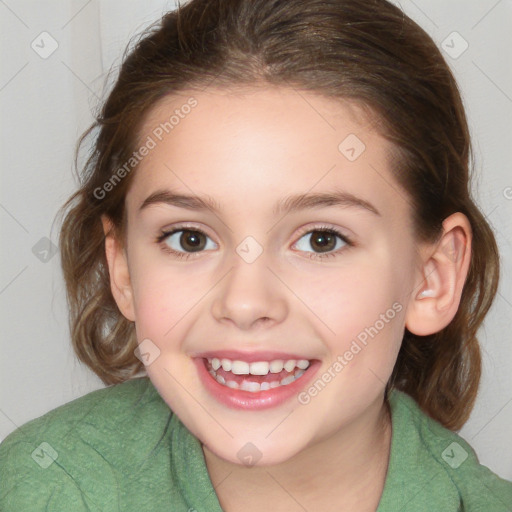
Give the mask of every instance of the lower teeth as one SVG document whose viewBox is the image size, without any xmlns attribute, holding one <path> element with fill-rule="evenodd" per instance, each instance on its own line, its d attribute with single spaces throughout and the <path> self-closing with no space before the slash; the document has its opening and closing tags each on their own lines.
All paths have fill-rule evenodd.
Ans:
<svg viewBox="0 0 512 512">
<path fill-rule="evenodd" d="M 223 376 L 219 375 L 212 369 L 208 371 L 216 381 L 220 384 L 232 389 L 237 389 L 254 393 L 282 386 L 285 386 L 290 384 L 302 376 L 306 371 L 302 369 L 297 369 L 293 375 L 290 375 L 284 378 L 280 381 L 267 381 L 260 383 L 252 381 L 244 380 L 239 384 L 234 381 L 227 381 Z"/>
</svg>

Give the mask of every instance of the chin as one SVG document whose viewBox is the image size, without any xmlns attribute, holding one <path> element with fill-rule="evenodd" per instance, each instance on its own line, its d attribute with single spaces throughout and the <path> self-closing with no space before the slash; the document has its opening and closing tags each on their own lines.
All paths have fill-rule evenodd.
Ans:
<svg viewBox="0 0 512 512">
<path fill-rule="evenodd" d="M 203 443 L 213 454 L 227 462 L 248 468 L 253 467 L 261 467 L 277 465 L 287 462 L 304 448 L 297 446 L 283 446 L 281 442 L 277 440 L 273 443 L 268 440 L 263 438 L 259 442 L 256 438 L 254 441 L 245 440 L 240 442 L 234 441 L 228 446 L 213 446 L 207 443 Z"/>
</svg>

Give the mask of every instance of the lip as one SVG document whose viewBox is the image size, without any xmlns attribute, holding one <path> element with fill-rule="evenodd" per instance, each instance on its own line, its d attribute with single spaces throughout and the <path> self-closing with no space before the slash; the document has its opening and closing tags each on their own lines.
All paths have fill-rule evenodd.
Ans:
<svg viewBox="0 0 512 512">
<path fill-rule="evenodd" d="M 285 361 L 290 360 L 311 360 L 311 358 L 305 357 L 300 355 L 274 351 L 245 352 L 234 350 L 221 350 L 215 351 L 204 352 L 192 355 L 193 358 L 199 358 L 212 359 L 212 358 L 236 360 L 244 361 L 249 363 L 262 361 L 283 360 Z"/>
<path fill-rule="evenodd" d="M 193 360 L 197 368 L 200 380 L 212 397 L 222 404 L 233 409 L 242 410 L 261 410 L 276 407 L 296 396 L 309 384 L 321 365 L 321 361 L 317 360 L 311 360 L 310 366 L 301 377 L 290 384 L 254 393 L 248 391 L 233 389 L 218 383 L 210 374 L 206 369 L 205 360 L 206 357 L 194 357 Z M 306 359 L 303 357 L 292 356 L 288 354 L 285 355 L 272 352 L 259 352 L 254 359 L 250 360 L 246 359 L 238 359 L 250 362 L 277 359 Z M 208 357 L 215 357 L 220 358 L 225 357 L 230 359 L 234 356 L 229 356 L 226 354 L 233 354 L 237 351 L 226 351 L 222 352 L 209 353 Z M 237 359 L 240 355 L 239 351 L 234 358 Z M 268 353 L 272 356 L 267 359 Z"/>
</svg>

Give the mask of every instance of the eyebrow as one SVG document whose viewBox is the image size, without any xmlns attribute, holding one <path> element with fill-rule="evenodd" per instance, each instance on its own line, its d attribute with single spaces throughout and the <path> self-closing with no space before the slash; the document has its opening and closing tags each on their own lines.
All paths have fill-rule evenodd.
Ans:
<svg viewBox="0 0 512 512">
<path fill-rule="evenodd" d="M 343 207 L 353 207 L 366 210 L 376 215 L 381 216 L 380 212 L 369 202 L 350 193 L 343 191 L 335 191 L 331 193 L 316 193 L 300 194 L 289 196 L 281 200 L 273 207 L 273 215 L 285 215 L 299 210 L 310 209 L 334 206 Z M 147 197 L 140 206 L 139 211 L 155 204 L 165 204 L 194 211 L 204 211 L 209 210 L 216 214 L 220 214 L 220 205 L 212 198 L 206 195 L 201 197 L 197 196 L 179 194 L 169 190 L 158 190 Z"/>
</svg>

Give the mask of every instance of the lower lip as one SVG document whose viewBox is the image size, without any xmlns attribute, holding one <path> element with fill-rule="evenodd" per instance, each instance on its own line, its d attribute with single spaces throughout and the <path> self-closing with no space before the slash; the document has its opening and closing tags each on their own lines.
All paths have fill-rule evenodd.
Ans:
<svg viewBox="0 0 512 512">
<path fill-rule="evenodd" d="M 218 383 L 214 377 L 208 372 L 203 358 L 195 358 L 194 363 L 196 364 L 201 381 L 205 387 L 214 398 L 221 403 L 227 406 L 235 409 L 252 410 L 258 410 L 271 408 L 279 405 L 300 393 L 311 380 L 317 371 L 320 365 L 320 361 L 312 361 L 303 375 L 288 385 L 284 385 L 266 390 L 253 393 L 248 391 L 233 389 Z"/>
</svg>

